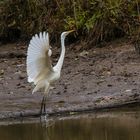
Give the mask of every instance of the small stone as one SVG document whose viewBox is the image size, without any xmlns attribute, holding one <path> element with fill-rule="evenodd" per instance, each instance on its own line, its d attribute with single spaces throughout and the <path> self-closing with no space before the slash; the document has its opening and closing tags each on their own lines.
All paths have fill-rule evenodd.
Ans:
<svg viewBox="0 0 140 140">
<path fill-rule="evenodd" d="M 109 71 L 106 72 L 108 73 L 106 74 L 111 75 L 111 72 Z"/>
<path fill-rule="evenodd" d="M 30 91 L 31 89 L 31 87 L 27 87 L 29 88 L 26 90 Z"/>
<path fill-rule="evenodd" d="M 79 56 L 84 57 L 88 55 L 90 53 L 88 52 L 84 50 L 84 51 L 79 54 Z"/>
<path fill-rule="evenodd" d="M 59 95 L 62 93 L 58 92 L 55 94 Z"/>
<path fill-rule="evenodd" d="M 93 93 L 90 92 L 88 93 L 87 94 L 87 95 L 91 95 Z"/>
<path fill-rule="evenodd" d="M 65 103 L 65 101 L 61 100 L 57 103 L 62 103 L 60 104 Z"/>
<path fill-rule="evenodd" d="M 127 89 L 127 90 L 124 91 L 126 92 L 131 92 L 132 90 L 131 89 Z"/>
<path fill-rule="evenodd" d="M 0 70 L 0 75 L 3 75 L 4 74 L 4 70 L 2 70 L 4 69 Z"/>
<path fill-rule="evenodd" d="M 20 74 L 19 76 L 19 80 L 20 78 L 21 80 L 25 78 L 26 77 L 22 74 Z"/>
<path fill-rule="evenodd" d="M 13 91 L 11 91 L 7 94 L 13 94 Z"/>
<path fill-rule="evenodd" d="M 17 86 L 20 86 L 22 84 L 18 83 Z"/>
<path fill-rule="evenodd" d="M 106 85 L 109 87 L 110 87 L 114 86 L 111 84 Z"/>
<path fill-rule="evenodd" d="M 65 84 L 64 89 L 67 89 L 67 85 L 66 86 Z"/>
</svg>

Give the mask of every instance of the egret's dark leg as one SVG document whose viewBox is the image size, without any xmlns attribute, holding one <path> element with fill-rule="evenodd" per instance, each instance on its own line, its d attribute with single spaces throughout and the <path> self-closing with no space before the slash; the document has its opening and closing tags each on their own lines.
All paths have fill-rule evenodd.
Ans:
<svg viewBox="0 0 140 140">
<path fill-rule="evenodd" d="M 42 111 L 44 99 L 44 95 L 41 102 L 40 115 L 42 115 Z"/>
<path fill-rule="evenodd" d="M 41 105 L 40 114 L 42 115 L 46 114 L 46 100 L 47 96 L 45 94 L 42 99 Z"/>
<path fill-rule="evenodd" d="M 46 101 L 47 97 L 48 96 L 44 95 L 44 112 L 46 115 Z"/>
<path fill-rule="evenodd" d="M 46 101 L 49 94 L 46 93 L 49 93 L 49 88 L 50 90 L 49 83 L 47 83 L 47 85 L 45 89 L 45 93 L 42 100 L 40 112 L 41 115 L 45 115 L 46 117 Z"/>
</svg>

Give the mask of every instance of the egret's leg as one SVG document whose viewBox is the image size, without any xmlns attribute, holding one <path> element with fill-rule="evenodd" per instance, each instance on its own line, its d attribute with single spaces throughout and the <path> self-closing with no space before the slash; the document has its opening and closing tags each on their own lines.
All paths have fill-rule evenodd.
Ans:
<svg viewBox="0 0 140 140">
<path fill-rule="evenodd" d="M 47 98 L 45 94 L 42 99 L 40 112 L 41 115 L 46 114 L 46 98 Z"/>
<path fill-rule="evenodd" d="M 42 111 L 44 99 L 44 95 L 41 102 L 40 115 L 42 115 Z"/>
<path fill-rule="evenodd" d="M 46 103 L 47 97 L 48 96 L 44 95 L 44 103 L 43 107 L 43 111 L 46 115 Z"/>
<path fill-rule="evenodd" d="M 48 95 L 48 91 L 49 93 L 50 86 L 48 82 L 46 82 L 45 85 L 46 85 L 45 89 L 45 93 L 42 100 L 40 113 L 41 115 L 45 114 L 46 116 L 46 102 Z"/>
<path fill-rule="evenodd" d="M 42 99 L 40 111 L 40 116 L 41 114 L 40 118 L 41 124 L 43 122 L 44 123 L 45 122 L 46 124 L 47 120 L 46 107 L 46 102 L 47 96 L 45 94 Z"/>
</svg>

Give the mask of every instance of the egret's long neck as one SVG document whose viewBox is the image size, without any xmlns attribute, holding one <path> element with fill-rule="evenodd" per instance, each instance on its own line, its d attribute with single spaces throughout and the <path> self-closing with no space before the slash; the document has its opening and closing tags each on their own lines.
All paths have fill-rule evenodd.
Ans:
<svg viewBox="0 0 140 140">
<path fill-rule="evenodd" d="M 64 59 L 65 53 L 65 45 L 64 40 L 66 39 L 61 37 L 61 54 L 59 59 L 56 65 L 56 68 L 60 71 L 61 71 Z"/>
</svg>

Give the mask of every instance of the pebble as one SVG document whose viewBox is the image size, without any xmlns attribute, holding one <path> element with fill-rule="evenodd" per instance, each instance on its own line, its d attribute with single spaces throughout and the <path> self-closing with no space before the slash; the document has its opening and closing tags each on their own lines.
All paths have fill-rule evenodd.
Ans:
<svg viewBox="0 0 140 140">
<path fill-rule="evenodd" d="M 24 79 L 26 77 L 22 74 L 20 74 L 19 77 L 19 79 Z"/>
<path fill-rule="evenodd" d="M 4 69 L 0 70 L 0 75 L 3 75 L 4 74 L 4 70 L 2 70 Z"/>
</svg>

